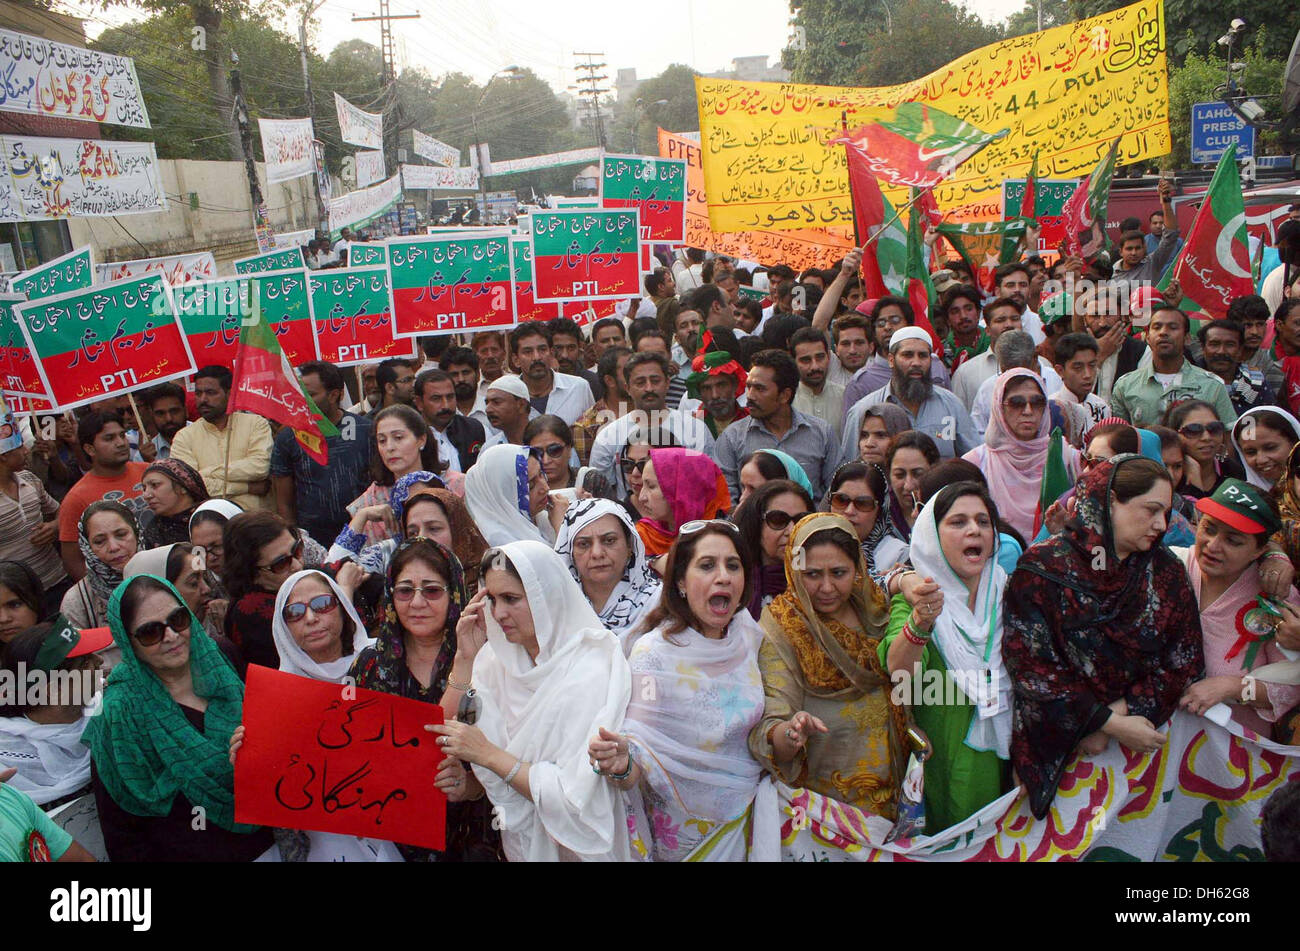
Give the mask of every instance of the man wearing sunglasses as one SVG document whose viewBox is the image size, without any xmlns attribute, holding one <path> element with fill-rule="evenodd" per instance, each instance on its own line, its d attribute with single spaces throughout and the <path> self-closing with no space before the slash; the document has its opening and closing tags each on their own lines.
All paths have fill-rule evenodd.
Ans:
<svg viewBox="0 0 1300 951">
<path fill-rule="evenodd" d="M 1120 377 L 1115 383 L 1110 403 L 1114 415 L 1139 427 L 1145 427 L 1159 422 L 1168 406 L 1189 399 L 1203 400 L 1213 406 L 1220 421 L 1230 427 L 1237 419 L 1228 391 L 1219 377 L 1195 365 L 1185 356 L 1185 345 L 1190 323 L 1186 313 L 1175 307 L 1160 303 L 1153 312 L 1146 333 L 1146 341 L 1151 353 L 1151 362 Z"/>
</svg>

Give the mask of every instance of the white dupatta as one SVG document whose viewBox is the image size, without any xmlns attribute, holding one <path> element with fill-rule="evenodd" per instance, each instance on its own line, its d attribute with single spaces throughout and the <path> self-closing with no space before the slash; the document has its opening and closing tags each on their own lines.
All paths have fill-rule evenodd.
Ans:
<svg viewBox="0 0 1300 951">
<path fill-rule="evenodd" d="M 472 766 L 497 811 L 507 857 L 512 861 L 553 861 L 573 857 L 589 861 L 629 859 L 627 828 L 621 793 L 603 776 L 594 774 L 587 755 L 588 743 L 601 727 L 620 730 L 631 693 L 631 675 L 617 638 L 604 628 L 560 556 L 539 541 L 517 541 L 500 547 L 516 570 L 526 592 L 539 648 L 535 664 L 523 647 L 509 642 L 490 611 L 485 612 L 488 643 L 477 653 L 472 678 L 483 704 L 477 724 L 490 742 L 528 764 L 531 799 L 523 797 L 491 769 Z"/>
<path fill-rule="evenodd" d="M 478 460 L 465 476 L 465 502 L 472 518 L 489 545 L 500 546 L 516 540 L 544 541 L 544 536 L 529 514 L 529 498 L 527 468 L 529 454 L 527 448 L 511 444 L 498 444 L 483 451 Z"/>
<path fill-rule="evenodd" d="M 932 577 L 943 591 L 943 609 L 935 623 L 932 640 L 959 689 L 977 708 L 965 740 L 967 745 L 978 751 L 993 751 L 1002 759 L 1008 759 L 1012 725 L 1010 680 L 1001 653 L 1003 629 L 1002 602 L 1007 576 L 996 560 L 997 528 L 992 528 L 996 546 L 981 572 L 974 609 L 968 607 L 969 589 L 950 566 L 942 551 L 935 516 L 935 502 L 944 494 L 942 490 L 927 502 L 914 524 L 910 546 L 911 565 L 922 578 Z"/>
<path fill-rule="evenodd" d="M 72 723 L 39 724 L 23 716 L 0 718 L 0 770 L 14 766 L 18 771 L 8 782 L 16 789 L 26 794 L 38 805 L 44 805 L 69 795 L 89 785 L 91 780 L 91 756 L 89 747 L 81 743 L 81 737 L 90 719 L 84 714 Z"/>
<path fill-rule="evenodd" d="M 323 681 L 341 683 L 346 676 L 357 656 L 366 648 L 374 644 L 374 639 L 369 637 L 360 616 L 351 601 L 334 580 L 322 572 L 308 568 L 291 575 L 278 589 L 272 620 L 272 632 L 279 658 L 281 671 Z M 351 653 L 343 654 L 336 661 L 317 663 L 298 645 L 283 618 L 282 612 L 300 581 L 313 574 L 323 579 L 340 602 L 339 610 L 345 612 L 352 619 L 354 626 Z M 307 600 L 300 596 L 298 600 Z"/>
</svg>

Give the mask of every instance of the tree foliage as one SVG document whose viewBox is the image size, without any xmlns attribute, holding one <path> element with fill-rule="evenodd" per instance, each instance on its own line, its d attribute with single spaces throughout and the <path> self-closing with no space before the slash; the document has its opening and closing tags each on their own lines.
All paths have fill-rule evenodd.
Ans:
<svg viewBox="0 0 1300 951">
<path fill-rule="evenodd" d="M 641 83 L 634 97 L 617 103 L 614 108 L 614 122 L 609 142 L 612 151 L 624 153 L 633 143 L 633 125 L 637 125 L 634 154 L 658 154 L 657 139 L 657 128 L 661 127 L 676 132 L 694 131 L 699 129 L 698 110 L 695 89 L 696 71 L 685 65 L 673 64 L 658 75 Z M 638 116 L 635 103 L 638 98 L 643 104 Z M 660 100 L 668 100 L 663 106 L 655 104 Z"/>
<path fill-rule="evenodd" d="M 1240 18 L 1248 25 L 1244 37 L 1253 43 L 1257 42 L 1263 55 L 1270 58 L 1285 59 L 1300 28 L 1300 5 L 1291 0 L 1233 0 L 1228 5 L 1218 0 L 1165 0 L 1165 19 L 1171 64 L 1182 65 L 1190 53 L 1197 52 L 1203 55 L 1217 48 L 1216 39 L 1224 34 L 1233 19 Z M 1133 0 L 1070 0 L 1075 19 L 1097 15 L 1126 5 Z M 1267 25 L 1267 35 L 1256 40 L 1256 31 L 1263 32 Z"/>
<path fill-rule="evenodd" d="M 986 24 L 976 15 L 946 0 L 907 0 L 892 4 L 892 34 L 875 35 L 862 57 L 855 79 L 856 85 L 885 86 L 907 82 L 925 76 L 966 53 L 999 40 L 1003 33 L 999 26 Z M 906 48 L 906 55 L 900 55 L 900 47 Z"/>
</svg>

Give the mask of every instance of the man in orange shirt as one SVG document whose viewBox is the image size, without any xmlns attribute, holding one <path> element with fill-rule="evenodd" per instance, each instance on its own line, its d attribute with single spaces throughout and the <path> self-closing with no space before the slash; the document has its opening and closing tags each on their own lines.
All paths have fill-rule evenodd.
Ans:
<svg viewBox="0 0 1300 951">
<path fill-rule="evenodd" d="M 84 511 L 92 502 L 103 499 L 127 502 L 140 496 L 147 463 L 129 461 L 130 450 L 125 429 L 117 415 L 95 411 L 82 418 L 78 427 L 78 441 L 91 462 L 91 469 L 69 489 L 62 502 L 59 513 L 59 539 L 62 558 L 68 574 L 76 581 L 84 577 L 86 569 L 78 543 L 79 521 Z"/>
</svg>

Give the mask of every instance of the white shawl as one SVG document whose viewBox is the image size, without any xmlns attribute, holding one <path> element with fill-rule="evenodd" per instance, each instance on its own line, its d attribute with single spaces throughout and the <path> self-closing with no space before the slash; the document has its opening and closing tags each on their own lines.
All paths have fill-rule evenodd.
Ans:
<svg viewBox="0 0 1300 951">
<path fill-rule="evenodd" d="M 527 596 L 539 647 L 535 665 L 523 647 L 509 642 L 489 609 L 486 619 L 488 642 L 476 656 L 472 679 L 483 701 L 478 725 L 489 741 L 528 764 L 531 800 L 520 795 L 493 771 L 477 765 L 472 767 L 497 810 L 507 857 L 512 861 L 552 861 L 575 856 L 581 860 L 625 860 L 629 858 L 627 827 L 621 793 L 604 777 L 593 773 L 587 753 L 588 743 L 602 726 L 615 732 L 621 727 L 631 692 L 630 672 L 617 639 L 603 627 L 561 558 L 541 542 L 517 541 L 501 548 L 518 573 Z"/>
<path fill-rule="evenodd" d="M 1242 421 L 1247 417 L 1262 412 L 1272 413 L 1285 419 L 1291 428 L 1296 440 L 1300 442 L 1300 420 L 1283 408 L 1279 406 L 1268 405 L 1251 408 L 1241 414 L 1237 422 L 1230 429 L 1232 444 L 1246 473 L 1249 484 L 1267 491 L 1273 489 L 1273 484 L 1264 479 L 1257 471 L 1246 462 L 1239 443 L 1237 433 Z"/>
<path fill-rule="evenodd" d="M 13 767 L 19 771 L 9 781 L 10 785 L 29 796 L 38 805 L 49 803 L 82 789 L 90 783 L 91 750 L 80 741 L 89 718 L 84 715 L 73 723 L 39 724 L 24 716 L 0 718 L 0 770 Z"/>
<path fill-rule="evenodd" d="M 1008 759 L 1011 730 L 1010 679 L 1004 665 L 1001 652 L 1003 628 L 1002 599 L 1007 577 L 996 558 L 997 531 L 994 525 L 995 549 L 982 570 L 974 610 L 967 606 L 969 591 L 947 562 L 941 548 L 935 516 L 935 503 L 942 491 L 930 499 L 920 513 L 912 532 L 910 552 L 912 566 L 922 578 L 933 577 L 944 595 L 943 610 L 935 623 L 932 641 L 960 690 L 977 706 L 965 743 L 978 751 L 994 750 L 1001 759 Z"/>
<path fill-rule="evenodd" d="M 272 632 L 276 648 L 280 658 L 280 670 L 316 680 L 341 683 L 348 673 L 355 659 L 363 649 L 374 644 L 352 602 L 333 579 L 319 571 L 308 569 L 293 574 L 282 584 L 277 593 L 272 621 Z M 281 614 L 298 582 L 309 575 L 317 575 L 325 581 L 339 600 L 341 610 L 346 611 L 355 626 L 351 654 L 343 654 L 338 660 L 322 664 L 315 661 L 298 645 Z"/>
<path fill-rule="evenodd" d="M 662 584 L 647 559 L 644 544 L 624 506 L 605 499 L 584 499 L 570 503 L 558 533 L 555 550 L 565 561 L 574 580 L 581 582 L 573 557 L 573 542 L 578 533 L 603 516 L 612 515 L 618 519 L 630 541 L 631 555 L 622 575 L 598 614 L 601 623 L 622 640 L 625 654 L 631 649 L 630 634 L 658 602 Z"/>
<path fill-rule="evenodd" d="M 662 625 L 637 640 L 629 661 L 636 687 L 622 730 L 632 742 L 635 759 L 643 771 L 642 783 L 679 818 L 683 827 L 692 817 L 722 824 L 743 814 L 755 797 L 763 770 L 748 749 L 748 734 L 764 715 L 765 695 L 756 655 L 764 632 L 742 606 L 722 639 L 710 639 L 690 628 L 666 638 Z M 656 842 L 655 858 L 681 858 Z"/>
<path fill-rule="evenodd" d="M 527 474 L 528 448 L 510 444 L 498 444 L 483 451 L 478 460 L 465 476 L 465 501 L 471 516 L 489 545 L 499 547 L 515 540 L 545 540 L 529 513 L 529 497 Z"/>
</svg>

